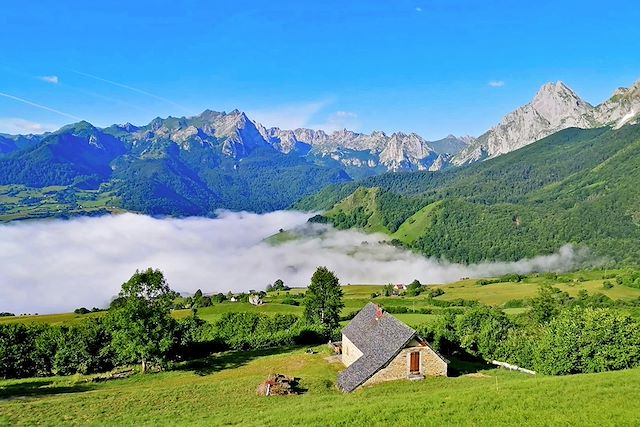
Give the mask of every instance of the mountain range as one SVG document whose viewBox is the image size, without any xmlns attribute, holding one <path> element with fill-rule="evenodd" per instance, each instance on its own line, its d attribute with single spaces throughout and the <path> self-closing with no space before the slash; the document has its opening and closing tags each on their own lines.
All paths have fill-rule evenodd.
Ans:
<svg viewBox="0 0 640 427">
<path fill-rule="evenodd" d="M 428 141 L 414 133 L 386 133 L 379 131 L 366 134 L 345 130 L 328 133 L 321 130 L 268 128 L 252 120 L 242 111 L 218 112 L 207 110 L 197 116 L 157 118 L 144 126 L 127 124 L 98 128 L 87 122 L 79 122 L 42 135 L 0 135 L 0 218 L 5 220 L 93 212 L 127 210 L 157 215 L 212 215 L 221 208 L 262 212 L 288 207 L 301 198 L 312 195 L 328 185 L 360 180 L 389 172 L 439 171 L 473 163 L 511 152 L 564 129 L 574 127 L 589 129 L 604 126 L 615 129 L 638 122 L 640 111 L 640 81 L 628 89 L 619 88 L 610 99 L 595 107 L 582 100 L 562 82 L 545 84 L 530 103 L 506 115 L 499 124 L 478 138 L 449 136 L 438 141 Z"/>
</svg>

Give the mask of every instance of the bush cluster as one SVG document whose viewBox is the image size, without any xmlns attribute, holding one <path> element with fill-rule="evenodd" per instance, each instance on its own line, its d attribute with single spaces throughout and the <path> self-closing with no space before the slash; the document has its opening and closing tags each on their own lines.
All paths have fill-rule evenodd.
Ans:
<svg viewBox="0 0 640 427">
<path fill-rule="evenodd" d="M 238 312 L 236 313 L 227 313 L 215 323 L 214 328 L 218 337 L 228 348 L 245 350 L 262 348 L 309 344 L 315 344 L 323 342 L 322 329 L 319 325 L 311 325 L 298 316 L 289 314 L 279 314 L 271 316 L 247 312 Z"/>
<path fill-rule="evenodd" d="M 596 307 L 580 303 L 580 298 L 568 299 L 543 289 L 538 297 L 534 298 L 530 312 L 519 319 L 512 320 L 500 310 L 483 306 L 474 307 L 458 315 L 449 314 L 419 328 L 419 332 L 439 350 L 449 353 L 460 351 L 488 360 L 501 360 L 544 374 L 559 375 L 579 373 L 589 373 L 630 368 L 640 366 L 640 321 L 615 308 L 604 306 Z"/>
<path fill-rule="evenodd" d="M 56 375 L 89 374 L 109 371 L 117 366 L 136 364 L 137 360 L 125 356 L 118 350 L 108 318 L 89 318 L 69 326 L 43 325 L 20 323 L 0 324 L 0 378 L 15 378 Z M 172 322 L 168 336 L 171 343 L 161 357 L 165 362 L 199 358 L 215 352 L 230 349 L 250 349 L 319 343 L 324 342 L 320 327 L 306 324 L 300 317 L 293 315 L 268 315 L 252 313 L 227 313 L 214 325 L 194 316 Z"/>
</svg>

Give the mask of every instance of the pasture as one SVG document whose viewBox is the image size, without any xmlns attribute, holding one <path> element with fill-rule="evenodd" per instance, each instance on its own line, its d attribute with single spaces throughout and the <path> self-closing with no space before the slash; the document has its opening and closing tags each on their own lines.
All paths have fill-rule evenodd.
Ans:
<svg viewBox="0 0 640 427">
<path fill-rule="evenodd" d="M 420 382 L 399 381 L 382 384 L 345 395 L 335 388 L 336 374 L 343 366 L 324 360 L 330 354 L 326 346 L 319 346 L 310 354 L 303 348 L 280 349 L 218 354 L 197 362 L 183 364 L 170 371 L 102 382 L 92 380 L 91 376 L 58 377 L 0 381 L 0 425 L 133 425 L 240 425 L 244 426 L 297 425 L 397 425 L 402 426 L 425 425 L 606 425 L 615 426 L 638 425 L 640 417 L 634 402 L 640 399 L 640 369 L 560 377 L 535 376 L 495 369 L 484 369 L 471 375 L 448 378 L 429 378 Z M 256 386 L 274 371 L 300 378 L 301 395 L 273 397 L 256 396 Z"/>
</svg>

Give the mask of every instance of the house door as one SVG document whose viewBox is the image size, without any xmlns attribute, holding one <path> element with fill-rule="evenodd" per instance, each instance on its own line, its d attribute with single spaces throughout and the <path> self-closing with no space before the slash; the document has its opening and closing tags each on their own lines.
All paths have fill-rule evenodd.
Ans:
<svg viewBox="0 0 640 427">
<path fill-rule="evenodd" d="M 411 353 L 410 354 L 410 368 L 409 370 L 411 374 L 416 374 L 420 373 L 420 353 L 418 352 L 413 352 Z"/>
</svg>

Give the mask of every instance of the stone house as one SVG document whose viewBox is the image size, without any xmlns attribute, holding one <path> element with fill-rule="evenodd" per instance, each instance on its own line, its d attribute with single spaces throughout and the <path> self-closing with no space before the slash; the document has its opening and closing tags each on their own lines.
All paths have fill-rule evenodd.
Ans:
<svg viewBox="0 0 640 427">
<path fill-rule="evenodd" d="M 343 392 L 351 392 L 360 387 L 391 380 L 405 379 L 416 380 L 423 379 L 427 376 L 446 376 L 449 361 L 437 352 L 411 328 L 374 304 L 369 302 L 344 329 L 342 335 L 342 362 L 347 368 L 338 375 L 337 385 Z"/>
</svg>

